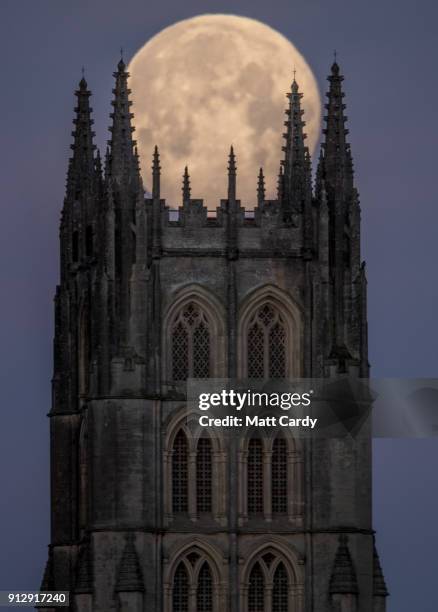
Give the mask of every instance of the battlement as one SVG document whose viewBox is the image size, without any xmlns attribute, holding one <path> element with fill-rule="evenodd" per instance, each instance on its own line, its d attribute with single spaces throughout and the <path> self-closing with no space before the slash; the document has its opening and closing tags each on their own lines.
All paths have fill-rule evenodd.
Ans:
<svg viewBox="0 0 438 612">
<path fill-rule="evenodd" d="M 194 199 L 189 201 L 189 206 L 194 208 L 193 212 L 198 209 L 198 202 L 200 203 L 202 210 L 202 215 L 204 215 L 204 210 L 206 210 L 206 221 L 208 226 L 218 226 L 218 217 L 220 216 L 219 207 L 215 209 L 206 209 L 203 205 L 203 199 Z M 180 223 L 184 216 L 183 206 L 179 207 L 165 206 L 168 213 L 168 224 L 176 224 L 173 226 L 180 226 Z M 255 225 L 256 209 L 252 209 L 244 209 L 244 221 L 245 225 Z"/>
<path fill-rule="evenodd" d="M 227 207 L 228 200 L 222 199 L 219 206 L 215 209 L 209 209 L 203 205 L 203 199 L 190 199 L 181 206 L 177 208 L 171 206 L 167 206 L 165 200 L 160 201 L 163 212 L 163 216 L 164 224 L 170 227 L 224 227 L 226 223 Z M 237 226 L 254 227 L 261 226 L 264 218 L 275 218 L 279 225 L 285 225 L 290 227 L 292 223 L 286 223 L 282 217 L 281 212 L 281 203 L 277 200 L 268 200 L 264 201 L 258 206 L 251 209 L 247 209 L 241 206 L 240 200 L 236 200 L 236 210 L 235 221 Z M 146 207 L 152 207 L 153 199 L 145 199 Z"/>
<path fill-rule="evenodd" d="M 220 205 L 214 210 L 207 209 L 201 199 L 190 199 L 177 209 L 166 206 L 165 200 L 160 200 L 161 212 L 161 235 L 162 247 L 164 251 L 179 249 L 183 250 L 190 249 L 206 255 L 213 250 L 226 251 L 228 243 L 229 225 L 233 223 L 236 235 L 236 248 L 240 251 L 274 252 L 292 254 L 303 248 L 303 216 L 298 210 L 289 220 L 285 220 L 281 205 L 278 200 L 266 200 L 253 209 L 244 209 L 237 199 L 235 203 L 235 210 L 232 218 L 228 210 L 228 200 L 221 200 Z M 153 200 L 147 199 L 146 208 L 152 212 Z"/>
</svg>

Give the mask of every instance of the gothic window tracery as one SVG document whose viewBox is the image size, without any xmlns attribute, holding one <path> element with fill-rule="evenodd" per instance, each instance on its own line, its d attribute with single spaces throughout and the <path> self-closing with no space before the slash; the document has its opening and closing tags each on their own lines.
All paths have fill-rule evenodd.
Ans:
<svg viewBox="0 0 438 612">
<path fill-rule="evenodd" d="M 294 568 L 294 563 L 290 556 L 278 551 L 273 547 L 269 547 L 253 558 L 248 567 L 246 576 L 247 594 L 243 601 L 243 609 L 247 612 L 291 612 L 296 609 L 301 610 L 302 599 L 298 589 L 293 588 L 296 584 L 296 574 Z"/>
<path fill-rule="evenodd" d="M 287 444 L 284 438 L 279 437 L 274 440 L 273 446 L 271 471 L 272 503 L 272 509 L 273 513 L 287 513 L 287 508 L 288 497 L 287 480 L 288 475 L 287 472 L 288 468 L 287 463 Z"/>
<path fill-rule="evenodd" d="M 224 514 L 225 500 L 219 496 L 219 492 L 223 486 L 225 475 L 225 464 L 221 461 L 222 455 L 216 442 L 206 435 L 198 438 L 190 432 L 190 428 L 179 425 L 175 427 L 175 433 L 168 438 L 164 453 L 164 471 L 167 484 L 164 489 L 164 500 L 166 519 L 171 522 L 178 516 L 184 516 L 193 521 L 213 519 L 221 520 Z"/>
<path fill-rule="evenodd" d="M 206 378 L 210 377 L 211 342 L 209 323 L 204 311 L 194 302 L 189 302 L 179 312 L 172 322 L 171 337 L 172 379 L 177 382 L 186 380 L 191 377 L 198 378 Z"/>
<path fill-rule="evenodd" d="M 252 569 L 250 574 L 248 596 L 248 612 L 265 612 L 265 579 L 264 574 L 258 562 L 256 563 Z"/>
<path fill-rule="evenodd" d="M 197 590 L 197 612 L 213 612 L 213 583 L 210 569 L 207 562 L 204 562 L 199 572 Z"/>
<path fill-rule="evenodd" d="M 172 612 L 189 612 L 189 579 L 186 567 L 182 561 L 178 566 L 174 577 L 172 597 Z"/>
<path fill-rule="evenodd" d="M 247 496 L 248 514 L 259 514 L 263 513 L 263 449 L 262 440 L 254 438 L 249 441 L 248 450 L 247 477 L 248 487 Z"/>
<path fill-rule="evenodd" d="M 269 303 L 264 303 L 254 313 L 249 322 L 247 334 L 247 360 L 248 378 L 256 379 L 259 378 L 285 378 L 287 374 L 287 363 L 286 359 L 287 343 L 287 331 L 285 321 L 282 314 L 274 306 Z"/>
<path fill-rule="evenodd" d="M 212 453 L 211 442 L 209 438 L 200 438 L 197 446 L 196 469 L 197 513 L 199 514 L 212 512 Z"/>
<path fill-rule="evenodd" d="M 303 483 L 304 471 L 303 452 L 301 446 L 289 435 L 280 434 L 272 437 L 259 432 L 242 441 L 238 455 L 238 510 L 240 523 L 244 524 L 248 521 L 258 521 L 262 518 L 268 521 L 291 522 L 302 524 L 304 506 L 303 497 Z"/>
<path fill-rule="evenodd" d="M 283 563 L 281 561 L 277 567 L 274 576 L 273 587 L 273 591 L 272 612 L 289 612 L 288 597 L 288 577 L 286 569 Z"/>
<path fill-rule="evenodd" d="M 172 459 L 172 505 L 174 513 L 184 513 L 188 512 L 188 444 L 187 437 L 181 429 L 177 434 L 174 441 Z"/>
<path fill-rule="evenodd" d="M 213 569 L 214 563 L 207 553 L 196 546 L 186 552 L 183 557 L 177 557 L 175 564 L 176 568 L 170 582 L 170 589 L 166 598 L 168 602 L 164 608 L 170 612 L 220 612 L 219 599 L 220 584 L 217 572 Z"/>
</svg>

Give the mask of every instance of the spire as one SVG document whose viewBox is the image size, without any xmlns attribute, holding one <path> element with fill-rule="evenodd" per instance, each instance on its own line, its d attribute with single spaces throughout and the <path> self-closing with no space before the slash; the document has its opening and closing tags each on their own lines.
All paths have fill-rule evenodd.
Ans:
<svg viewBox="0 0 438 612">
<path fill-rule="evenodd" d="M 281 164 L 280 166 L 277 183 L 277 197 L 280 204 L 283 200 L 284 194 L 284 180 L 283 167 Z"/>
<path fill-rule="evenodd" d="M 355 195 L 351 149 L 347 139 L 348 131 L 346 127 L 347 118 L 344 113 L 345 107 L 342 85 L 343 79 L 336 57 L 328 77 L 329 89 L 327 96 L 324 136 L 321 155 L 318 166 L 316 186 L 316 197 L 320 203 L 321 197 L 321 186 L 324 182 L 329 212 L 329 253 L 330 275 L 332 282 L 332 346 L 329 354 L 331 359 L 337 362 L 340 372 L 345 370 L 347 362 L 358 354 L 358 347 L 352 345 L 353 332 L 346 290 L 349 283 L 353 282 L 360 257 L 360 216 Z"/>
<path fill-rule="evenodd" d="M 235 200 L 236 196 L 236 177 L 237 171 L 236 160 L 233 147 L 231 144 L 229 156 L 228 171 L 228 200 Z"/>
<path fill-rule="evenodd" d="M 103 193 L 103 181 L 102 166 L 102 162 L 99 150 L 97 150 L 95 161 L 95 177 L 97 188 L 97 192 L 101 197 Z"/>
<path fill-rule="evenodd" d="M 348 129 L 345 126 L 347 119 L 344 113 L 345 107 L 343 100 L 345 95 L 342 90 L 342 83 L 345 78 L 341 75 L 339 66 L 335 58 L 331 68 L 331 73 L 328 78 L 329 84 L 329 90 L 327 94 L 328 101 L 325 106 L 327 110 L 327 115 L 325 116 L 326 126 L 324 130 L 325 140 L 323 145 L 324 149 L 324 165 L 326 182 L 329 190 L 339 190 L 347 186 L 346 181 L 351 178 L 352 172 L 352 162 L 350 146 L 347 142 Z"/>
<path fill-rule="evenodd" d="M 190 178 L 188 172 L 188 168 L 186 165 L 185 168 L 183 176 L 182 197 L 183 204 L 189 202 L 191 197 Z"/>
<path fill-rule="evenodd" d="M 160 171 L 161 169 L 160 164 L 160 160 L 159 151 L 157 145 L 155 145 L 153 156 L 152 173 L 153 184 L 152 187 L 152 197 L 159 199 L 160 197 Z"/>
<path fill-rule="evenodd" d="M 104 158 L 104 176 L 105 182 L 107 182 L 109 178 L 110 174 L 110 154 L 109 145 L 107 145 Z"/>
<path fill-rule="evenodd" d="M 339 544 L 333 566 L 330 582 L 330 594 L 358 594 L 358 587 L 356 573 L 348 546 L 348 536 L 343 534 L 339 538 Z"/>
<path fill-rule="evenodd" d="M 139 561 L 134 540 L 134 536 L 131 532 L 126 538 L 126 542 L 119 568 L 115 589 L 116 592 L 133 592 L 131 591 L 144 592 L 144 587 L 143 580 Z"/>
<path fill-rule="evenodd" d="M 303 182 L 303 210 L 304 224 L 303 228 L 304 248 L 304 253 L 307 258 L 311 258 L 315 246 L 314 243 L 314 238 L 313 221 L 314 223 L 312 204 L 312 179 L 311 158 L 307 146 L 305 149 L 304 171 Z"/>
<path fill-rule="evenodd" d="M 110 116 L 112 119 L 112 126 L 110 127 L 111 137 L 109 142 L 110 148 L 110 153 L 109 160 L 111 168 L 111 175 L 119 180 L 125 176 L 133 176 L 140 180 L 134 148 L 136 143 L 131 136 L 135 128 L 131 126 L 131 121 L 133 114 L 129 111 L 132 104 L 129 98 L 131 91 L 128 87 L 128 80 L 129 74 L 126 70 L 125 63 L 121 57 L 117 67 L 117 71 L 113 73 L 115 80 L 115 87 L 113 90 L 114 98 L 112 102 L 113 110 Z"/>
<path fill-rule="evenodd" d="M 135 146 L 134 149 L 134 156 L 137 170 L 140 172 L 140 157 L 139 155 L 137 146 Z"/>
<path fill-rule="evenodd" d="M 373 597 L 386 597 L 389 595 L 380 562 L 377 550 L 374 544 L 373 559 Z"/>
<path fill-rule="evenodd" d="M 305 153 L 305 176 L 307 180 L 307 186 L 310 187 L 310 191 L 311 189 L 312 184 L 311 163 L 311 158 L 310 153 L 308 148 L 306 146 Z"/>
<path fill-rule="evenodd" d="M 293 209 L 298 210 L 302 210 L 304 202 L 309 195 L 309 170 L 307 160 L 308 150 L 304 143 L 306 136 L 303 129 L 305 124 L 302 118 L 304 112 L 301 108 L 301 99 L 303 95 L 299 92 L 299 88 L 294 76 L 290 92 L 286 94 L 289 100 L 289 106 L 286 111 L 287 119 L 284 123 L 287 129 L 283 135 L 285 139 L 285 145 L 281 148 L 284 152 L 284 159 L 282 163 L 284 170 L 284 185 L 283 198 L 285 207 L 289 214 Z"/>
<path fill-rule="evenodd" d="M 315 196 L 318 202 L 320 201 L 321 192 L 324 180 L 324 162 L 323 151 L 321 147 L 316 171 L 315 182 Z"/>
<path fill-rule="evenodd" d="M 98 149 L 96 153 L 95 164 L 95 169 L 98 176 L 99 177 L 101 178 L 102 176 L 102 164 L 101 159 L 100 152 Z"/>
<path fill-rule="evenodd" d="M 265 198 L 265 181 L 262 167 L 260 167 L 258 178 L 257 198 L 258 206 L 259 206 L 264 202 Z"/>
<path fill-rule="evenodd" d="M 93 121 L 91 117 L 92 110 L 89 103 L 91 93 L 88 89 L 87 82 L 83 76 L 79 83 L 79 87 L 76 91 L 77 103 L 75 110 L 74 129 L 72 133 L 73 139 L 73 143 L 71 147 L 73 154 L 69 161 L 69 165 L 67 179 L 67 195 L 77 199 L 82 192 L 86 191 L 93 191 L 95 180 L 95 167 L 94 152 L 95 146 L 93 143 L 94 132 L 92 130 Z"/>
</svg>

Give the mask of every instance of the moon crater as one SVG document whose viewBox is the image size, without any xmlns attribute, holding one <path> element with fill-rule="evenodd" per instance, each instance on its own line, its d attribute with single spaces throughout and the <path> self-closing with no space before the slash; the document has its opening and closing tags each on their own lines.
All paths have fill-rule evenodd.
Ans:
<svg viewBox="0 0 438 612">
<path fill-rule="evenodd" d="M 267 180 L 267 197 L 275 197 L 275 188 L 282 151 L 285 112 L 288 102 L 285 94 L 290 90 L 293 68 L 304 96 L 302 100 L 308 148 L 313 152 L 318 141 L 321 117 L 321 102 L 315 78 L 306 61 L 290 41 L 267 25 L 249 18 L 220 14 L 199 16 L 179 22 L 163 30 L 146 43 L 136 54 L 129 65 L 137 139 L 146 187 L 150 184 L 149 171 L 153 147 L 157 143 L 161 156 L 163 195 L 171 206 L 180 205 L 181 177 L 185 164 L 189 167 L 192 186 L 192 197 L 202 197 L 210 208 L 214 208 L 227 192 L 227 157 L 230 145 L 234 145 L 238 167 L 238 196 L 249 209 L 254 206 L 259 166 L 263 166 Z"/>
</svg>

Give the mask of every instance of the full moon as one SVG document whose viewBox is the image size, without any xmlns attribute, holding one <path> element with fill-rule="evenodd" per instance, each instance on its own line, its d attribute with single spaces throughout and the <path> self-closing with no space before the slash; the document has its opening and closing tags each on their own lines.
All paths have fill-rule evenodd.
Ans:
<svg viewBox="0 0 438 612">
<path fill-rule="evenodd" d="M 321 121 L 321 103 L 317 83 L 310 67 L 295 46 L 277 31 L 256 20 L 232 15 L 213 14 L 199 16 L 178 22 L 157 34 L 136 53 L 129 65 L 136 135 L 146 189 L 151 185 L 150 170 L 153 148 L 158 144 L 162 170 L 162 196 L 172 208 L 181 204 L 181 178 L 186 164 L 189 170 L 193 198 L 202 198 L 211 210 L 227 195 L 227 159 L 232 144 L 237 160 L 237 196 L 249 210 L 255 206 L 258 168 L 264 168 L 268 198 L 276 198 L 276 184 L 282 152 L 285 113 L 288 103 L 285 93 L 290 92 L 294 69 L 301 93 L 308 147 L 312 154 L 318 141 Z"/>
</svg>

